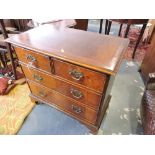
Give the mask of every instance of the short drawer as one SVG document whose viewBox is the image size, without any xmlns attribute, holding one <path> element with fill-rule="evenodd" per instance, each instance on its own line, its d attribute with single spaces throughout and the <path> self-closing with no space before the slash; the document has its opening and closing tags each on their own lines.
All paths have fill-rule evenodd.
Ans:
<svg viewBox="0 0 155 155">
<path fill-rule="evenodd" d="M 25 75 L 29 79 L 45 86 L 49 88 L 59 92 L 78 101 L 89 106 L 93 108 L 98 109 L 101 101 L 101 94 L 96 93 L 87 89 L 79 87 L 70 83 L 64 81 L 60 79 L 55 77 L 55 76 L 47 74 L 35 69 L 26 67 L 25 65 L 21 65 Z"/>
<path fill-rule="evenodd" d="M 20 61 L 25 63 L 30 66 L 41 69 L 42 70 L 52 73 L 50 72 L 52 71 L 51 66 L 52 62 L 50 61 L 49 57 L 45 55 L 39 54 L 37 52 L 22 48 L 18 47 L 14 47 L 19 60 Z"/>
<path fill-rule="evenodd" d="M 101 92 L 103 91 L 106 80 L 106 75 L 102 74 L 101 73 L 90 70 L 83 67 L 81 67 L 65 62 L 55 59 L 53 60 L 54 66 L 54 74 L 58 76 L 62 77 L 71 81 L 75 82 L 79 84 L 81 84 L 95 90 L 96 91 Z"/>
<path fill-rule="evenodd" d="M 41 99 L 46 101 L 51 104 L 55 105 L 59 108 L 74 115 L 78 117 L 78 118 L 85 119 L 90 122 L 90 123 L 95 124 L 97 118 L 97 114 L 98 112 L 89 108 L 82 106 L 76 102 L 68 98 L 57 92 L 51 90 L 45 87 L 42 87 L 42 86 L 31 81 L 28 81 L 29 85 L 33 95 L 34 95 L 40 98 Z"/>
</svg>

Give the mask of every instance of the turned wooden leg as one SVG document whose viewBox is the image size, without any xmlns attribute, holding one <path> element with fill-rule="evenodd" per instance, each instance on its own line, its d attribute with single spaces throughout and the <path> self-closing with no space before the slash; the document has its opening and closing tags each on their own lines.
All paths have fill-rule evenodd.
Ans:
<svg viewBox="0 0 155 155">
<path fill-rule="evenodd" d="M 134 60 L 136 50 L 143 35 L 147 24 L 143 24 L 143 27 L 142 28 L 139 36 L 134 49 L 132 57 Z"/>
<path fill-rule="evenodd" d="M 130 27 L 130 25 L 127 25 L 126 31 L 124 37 L 125 38 L 127 38 Z"/>
<path fill-rule="evenodd" d="M 108 21 L 107 34 L 108 36 L 111 28 L 112 21 Z"/>
<path fill-rule="evenodd" d="M 107 18 L 106 20 L 105 25 L 105 34 L 107 34 L 108 22 Z"/>
<path fill-rule="evenodd" d="M 100 26 L 99 33 L 102 33 L 102 31 L 103 19 L 100 19 Z"/>
<path fill-rule="evenodd" d="M 16 69 L 15 64 L 13 58 L 12 50 L 11 49 L 11 45 L 7 43 L 7 48 L 10 58 L 10 59 L 12 66 L 13 72 L 15 80 L 17 79 Z"/>
<path fill-rule="evenodd" d="M 123 24 L 120 24 L 120 26 L 118 36 L 120 36 Z"/>
</svg>

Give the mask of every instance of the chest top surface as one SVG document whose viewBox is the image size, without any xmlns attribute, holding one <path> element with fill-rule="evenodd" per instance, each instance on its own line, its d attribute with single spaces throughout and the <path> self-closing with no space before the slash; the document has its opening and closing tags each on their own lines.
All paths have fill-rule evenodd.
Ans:
<svg viewBox="0 0 155 155">
<path fill-rule="evenodd" d="M 6 39 L 6 41 L 15 45 L 35 51 L 41 53 L 63 60 L 95 70 L 109 74 L 115 74 L 121 61 L 123 54 L 127 47 L 130 40 L 127 39 L 111 36 L 90 32 L 79 30 L 68 28 L 55 27 L 51 25 L 44 25 L 33 29 Z"/>
</svg>

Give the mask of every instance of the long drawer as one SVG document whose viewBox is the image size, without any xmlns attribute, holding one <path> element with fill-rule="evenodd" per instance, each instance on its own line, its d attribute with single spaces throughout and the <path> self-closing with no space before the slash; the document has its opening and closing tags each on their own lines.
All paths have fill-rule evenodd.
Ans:
<svg viewBox="0 0 155 155">
<path fill-rule="evenodd" d="M 70 83 L 66 82 L 65 82 L 62 80 L 53 76 L 40 71 L 33 68 L 29 68 L 22 64 L 21 65 L 23 70 L 27 78 L 45 86 L 49 88 L 59 92 L 78 101 L 82 103 L 86 104 L 91 107 L 97 109 L 98 109 L 100 104 L 102 95 L 81 87 L 76 86 L 76 84 L 74 85 Z"/>
<path fill-rule="evenodd" d="M 47 56 L 42 54 L 37 54 L 39 53 L 30 50 L 18 47 L 14 47 L 15 50 L 19 60 L 22 62 L 23 62 L 30 66 L 43 70 L 50 73 L 52 72 L 52 61 L 49 60 L 51 59 Z"/>
<path fill-rule="evenodd" d="M 54 69 L 54 74 L 56 75 L 64 78 L 77 83 L 88 87 L 94 90 L 102 93 L 106 80 L 106 75 L 87 69 L 86 68 L 75 65 L 65 62 L 55 59 L 53 59 Z"/>
<path fill-rule="evenodd" d="M 97 115 L 98 112 L 89 108 L 85 107 L 74 101 L 55 91 L 51 91 L 51 90 L 38 84 L 28 80 L 28 81 L 32 94 L 42 99 L 43 100 L 47 101 L 48 103 L 53 104 L 64 110 L 69 112 L 78 117 L 78 118 L 85 119 L 91 123 L 94 124 L 96 123 Z"/>
</svg>

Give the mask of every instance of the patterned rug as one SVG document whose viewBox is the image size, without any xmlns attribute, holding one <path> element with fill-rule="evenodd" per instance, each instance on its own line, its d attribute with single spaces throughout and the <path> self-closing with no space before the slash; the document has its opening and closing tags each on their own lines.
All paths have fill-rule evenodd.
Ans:
<svg viewBox="0 0 155 155">
<path fill-rule="evenodd" d="M 35 105 L 30 99 L 28 94 L 30 92 L 27 84 L 22 84 L 24 85 L 18 85 L 13 89 L 10 91 L 8 95 L 0 96 L 0 134 L 3 135 L 9 135 L 16 134 L 20 128 L 23 122 L 26 117 L 31 111 L 32 109 Z"/>
<path fill-rule="evenodd" d="M 148 45 L 144 46 L 146 45 L 143 45 L 137 48 L 135 56 L 134 61 L 138 62 L 142 62 L 142 61 L 144 58 L 145 54 L 147 51 Z M 130 44 L 124 56 L 124 60 L 125 59 L 129 61 L 133 61 L 132 56 L 134 48 L 132 47 L 130 47 Z"/>
<path fill-rule="evenodd" d="M 124 60 L 125 59 L 129 61 L 132 61 L 132 56 L 134 48 L 141 30 L 139 27 L 132 27 L 129 32 L 128 37 L 130 41 L 128 48 L 124 56 Z M 141 62 L 142 62 L 143 58 L 144 58 L 145 54 L 146 53 L 149 46 L 149 44 L 145 41 L 141 40 L 138 47 L 137 48 L 135 55 L 134 61 Z M 124 35 L 126 29 L 124 26 L 121 33 L 121 36 L 125 36 Z"/>
</svg>

